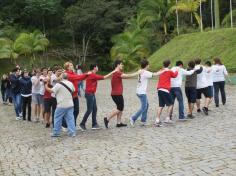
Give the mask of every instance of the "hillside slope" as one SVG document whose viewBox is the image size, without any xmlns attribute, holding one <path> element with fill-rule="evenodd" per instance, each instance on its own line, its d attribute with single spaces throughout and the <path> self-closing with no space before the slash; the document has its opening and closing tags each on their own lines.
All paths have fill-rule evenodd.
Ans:
<svg viewBox="0 0 236 176">
<path fill-rule="evenodd" d="M 160 68 L 164 59 L 171 59 L 173 65 L 176 60 L 182 60 L 186 65 L 189 60 L 199 57 L 204 61 L 208 60 L 212 60 L 212 58 L 217 57 L 221 58 L 223 62 L 227 68 L 230 72 L 236 72 L 236 29 L 220 29 L 220 30 L 198 33 L 187 34 L 176 37 L 153 54 L 150 58 L 150 64 L 152 71 Z"/>
</svg>

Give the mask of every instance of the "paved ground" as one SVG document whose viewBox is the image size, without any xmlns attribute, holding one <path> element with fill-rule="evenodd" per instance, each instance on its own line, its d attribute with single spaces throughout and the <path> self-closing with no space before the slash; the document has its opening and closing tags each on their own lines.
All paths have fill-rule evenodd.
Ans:
<svg viewBox="0 0 236 176">
<path fill-rule="evenodd" d="M 70 138 L 65 135 L 61 138 L 57 139 L 53 139 L 49 136 L 50 130 L 44 128 L 42 124 L 29 123 L 20 121 L 15 121 L 14 114 L 11 107 L 0 105 L 0 175 L 64 175 L 99 176 L 101 175 L 124 176 L 175 175 L 197 175 L 201 176 L 206 175 L 236 175 L 236 122 L 235 118 L 236 110 L 236 87 L 227 87 L 228 101 L 226 106 L 217 109 L 212 106 L 210 116 L 199 115 L 196 119 L 186 122 L 177 122 L 172 126 L 167 126 L 160 128 L 154 128 L 152 125 L 154 121 L 157 103 L 155 92 L 155 81 L 151 81 L 149 87 L 149 96 L 150 106 L 148 123 L 150 125 L 146 127 L 141 127 L 137 124 L 135 128 L 130 127 L 121 129 L 115 129 L 115 119 L 111 124 L 111 128 L 107 130 L 93 131 L 89 129 L 87 132 L 80 132 L 76 138 Z M 110 81 L 100 82 L 97 95 L 98 107 L 98 118 L 102 127 L 103 125 L 102 120 L 106 113 L 111 110 L 114 106 L 109 95 L 110 89 Z M 127 123 L 129 117 L 139 106 L 138 100 L 134 92 L 136 85 L 136 80 L 125 81 L 125 106 L 124 116 Z M 81 106 L 81 113 L 83 115 L 85 102 L 82 99 Z M 86 128 L 91 128 L 91 118 Z"/>
</svg>

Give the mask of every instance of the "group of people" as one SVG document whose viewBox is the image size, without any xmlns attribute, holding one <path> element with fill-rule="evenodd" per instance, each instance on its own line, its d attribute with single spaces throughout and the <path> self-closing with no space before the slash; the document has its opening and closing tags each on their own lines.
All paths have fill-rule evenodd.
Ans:
<svg viewBox="0 0 236 176">
<path fill-rule="evenodd" d="M 116 127 L 125 127 L 128 125 L 122 122 L 122 116 L 124 108 L 123 88 L 122 79 L 126 79 L 134 77 L 138 77 L 136 93 L 141 105 L 139 110 L 130 117 L 130 123 L 133 127 L 140 116 L 142 125 L 146 125 L 149 104 L 147 96 L 147 92 L 148 80 L 153 77 L 159 77 L 157 85 L 157 91 L 159 102 L 159 108 L 157 108 L 157 116 L 154 124 L 157 128 L 162 126 L 161 115 L 164 108 L 167 107 L 169 116 L 164 119 L 163 123 L 172 123 L 173 109 L 176 98 L 179 105 L 179 120 L 194 119 L 193 110 L 196 103 L 197 112 L 203 112 L 207 116 L 209 112 L 208 108 L 214 96 L 215 106 L 219 108 L 219 90 L 221 94 L 222 103 L 224 106 L 226 102 L 225 87 L 225 80 L 228 75 L 226 68 L 221 62 L 219 58 L 215 58 L 213 66 L 209 60 L 202 65 L 200 59 L 189 61 L 187 69 L 183 69 L 183 61 L 177 61 L 175 66 L 170 68 L 171 64 L 170 60 L 163 61 L 163 68 L 157 72 L 149 72 L 149 63 L 146 59 L 141 61 L 139 70 L 131 74 L 126 74 L 122 71 L 124 66 L 121 60 L 117 59 L 114 63 L 114 70 L 105 76 L 97 74 L 98 70 L 97 64 L 91 64 L 88 72 L 82 74 L 80 66 L 78 72 L 75 71 L 74 66 L 71 62 L 66 62 L 63 69 L 59 64 L 52 69 L 43 68 L 37 69 L 30 73 L 26 70 L 21 70 L 19 66 L 13 69 L 9 75 L 2 75 L 1 88 L 3 104 L 8 104 L 7 101 L 13 102 L 16 116 L 16 120 L 26 120 L 31 121 L 31 107 L 33 107 L 34 122 L 39 122 L 41 117 L 47 129 L 52 125 L 53 127 L 52 137 L 59 137 L 61 134 L 61 128 L 65 129 L 71 137 L 76 136 L 77 129 L 86 130 L 86 123 L 90 115 L 92 115 L 92 130 L 100 129 L 97 119 L 97 112 L 96 93 L 98 81 L 111 78 L 111 97 L 117 107 L 104 118 L 104 124 L 107 129 L 109 127 L 109 123 L 115 116 L 117 119 Z M 83 80 L 87 81 L 84 92 L 87 104 L 87 110 L 77 128 L 77 119 L 79 112 L 79 96 L 81 96 L 80 88 L 83 87 Z M 188 102 L 188 106 L 187 115 L 185 115 L 183 95 L 181 88 L 184 76 L 186 76 L 185 85 L 185 92 Z M 204 106 L 200 108 L 200 99 L 204 100 Z M 203 93 L 204 99 L 202 97 Z"/>
</svg>

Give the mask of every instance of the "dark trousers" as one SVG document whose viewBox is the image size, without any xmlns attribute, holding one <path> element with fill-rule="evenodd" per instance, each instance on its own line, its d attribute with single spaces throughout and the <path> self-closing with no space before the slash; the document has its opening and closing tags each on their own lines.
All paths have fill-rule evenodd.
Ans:
<svg viewBox="0 0 236 176">
<path fill-rule="evenodd" d="M 6 89 L 1 89 L 2 99 L 3 103 L 4 102 L 8 101 L 6 99 Z"/>
<path fill-rule="evenodd" d="M 222 82 L 215 82 L 213 83 L 214 89 L 214 97 L 215 103 L 218 107 L 219 103 L 219 92 L 220 90 L 222 101 L 222 103 L 225 104 L 226 102 L 225 86 L 225 81 L 220 81 Z"/>
<path fill-rule="evenodd" d="M 22 95 L 22 106 L 23 116 L 23 120 L 26 120 L 26 109 L 28 109 L 28 114 L 27 112 L 28 117 L 28 121 L 31 121 L 31 107 L 32 97 L 31 96 L 27 97 L 23 97 Z"/>
<path fill-rule="evenodd" d="M 86 92 L 85 96 L 87 104 L 87 110 L 85 114 L 84 115 L 82 122 L 79 124 L 84 126 L 87 121 L 88 118 L 91 113 L 92 113 L 92 126 L 98 125 L 97 124 L 97 118 L 96 120 L 97 112 L 97 107 L 95 94 L 87 94 Z"/>
<path fill-rule="evenodd" d="M 179 105 L 179 119 L 183 119 L 185 118 L 184 111 L 184 103 L 183 98 L 182 91 L 180 87 L 173 87 L 172 89 L 171 87 L 170 94 L 173 102 L 173 106 L 176 98 L 177 98 Z"/>
<path fill-rule="evenodd" d="M 52 98 L 52 123 L 54 128 L 54 116 L 57 105 L 57 103 L 56 98 Z"/>
<path fill-rule="evenodd" d="M 75 126 L 76 126 L 77 118 L 79 114 L 79 101 L 78 97 L 74 98 L 73 97 L 74 108 L 74 112 L 73 113 L 75 122 Z M 63 118 L 62 125 L 64 128 L 67 128 L 66 120 L 64 119 Z"/>
</svg>

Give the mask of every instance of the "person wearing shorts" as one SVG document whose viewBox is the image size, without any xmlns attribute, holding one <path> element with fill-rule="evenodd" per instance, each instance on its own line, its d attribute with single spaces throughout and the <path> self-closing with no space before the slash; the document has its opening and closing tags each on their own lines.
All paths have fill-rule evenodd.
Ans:
<svg viewBox="0 0 236 176">
<path fill-rule="evenodd" d="M 123 86 L 122 79 L 126 79 L 137 76 L 139 73 L 140 75 L 140 70 L 132 74 L 125 74 L 122 72 L 123 68 L 123 64 L 121 60 L 117 60 L 114 62 L 115 70 L 113 74 L 112 73 L 111 86 L 112 87 L 111 94 L 112 100 L 113 100 L 117 107 L 115 111 L 114 109 L 113 111 L 109 116 L 104 118 L 104 123 L 106 128 L 108 128 L 109 121 L 114 117 L 117 117 L 117 123 L 116 127 L 125 127 L 128 125 L 123 123 L 122 123 L 121 119 L 124 108 L 123 88 Z"/>
<path fill-rule="evenodd" d="M 159 107 L 157 113 L 157 117 L 154 125 L 157 127 L 161 127 L 162 126 L 161 117 L 162 110 L 163 110 L 165 106 L 167 106 L 169 114 L 169 115 L 165 120 L 164 122 L 167 123 L 172 123 L 172 120 L 170 120 L 171 108 L 172 105 L 173 107 L 172 99 L 170 94 L 171 84 L 171 78 L 176 78 L 178 75 L 179 69 L 176 69 L 176 71 L 173 71 L 169 69 L 170 64 L 171 64 L 170 60 L 165 60 L 163 63 L 164 69 L 163 73 L 160 74 L 159 80 L 157 84 L 158 97 L 159 101 Z"/>
<path fill-rule="evenodd" d="M 197 108 L 197 112 L 201 112 L 200 105 L 201 95 L 203 94 L 205 97 L 204 107 L 202 109 L 205 115 L 208 115 L 208 107 L 210 103 L 210 97 L 208 93 L 208 85 L 207 81 L 208 83 L 206 76 L 208 74 L 209 70 L 205 67 L 203 67 L 203 71 L 199 74 L 197 76 L 197 98 L 196 102 Z M 201 59 L 196 59 L 195 61 L 196 67 L 195 65 L 195 69 L 199 69 L 201 67 L 200 63 L 201 65 Z"/>
</svg>

